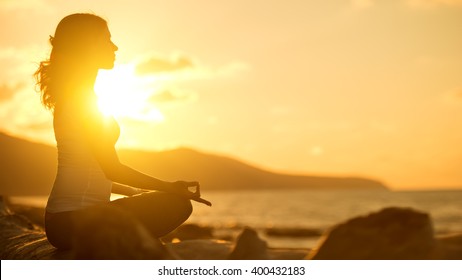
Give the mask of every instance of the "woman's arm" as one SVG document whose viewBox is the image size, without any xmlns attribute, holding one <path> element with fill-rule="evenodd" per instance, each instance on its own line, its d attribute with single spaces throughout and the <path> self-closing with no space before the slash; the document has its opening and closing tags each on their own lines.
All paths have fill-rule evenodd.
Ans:
<svg viewBox="0 0 462 280">
<path fill-rule="evenodd" d="M 112 188 L 111 192 L 117 194 L 127 196 L 131 196 L 143 193 L 143 192 L 147 192 L 147 190 L 142 189 L 120 184 L 118 183 L 114 183 L 113 181 L 112 186 Z"/>
<path fill-rule="evenodd" d="M 192 198 L 196 198 L 200 197 L 200 187 L 198 182 L 187 182 L 183 181 L 171 182 L 166 182 L 145 174 L 123 164 L 119 161 L 115 147 L 109 144 L 104 146 L 102 143 L 94 143 L 93 145 L 92 151 L 100 165 L 107 178 L 114 182 L 146 190 L 155 190 L 180 194 Z M 189 188 L 194 188 L 194 191 L 190 191 Z"/>
<path fill-rule="evenodd" d="M 128 169 L 128 173 L 135 172 L 134 176 L 142 175 L 148 177 L 147 181 L 154 179 L 157 182 L 162 182 L 159 184 L 163 185 L 162 189 L 158 188 L 149 188 L 149 186 L 142 188 L 134 188 L 129 186 L 113 183 L 112 188 L 112 192 L 124 195 L 130 196 L 147 192 L 150 190 L 162 190 L 166 192 L 171 192 L 183 195 L 193 200 L 206 205 L 212 206 L 211 202 L 202 198 L 200 194 L 200 185 L 196 182 L 189 182 L 179 181 L 171 183 L 161 181 L 139 172 L 130 168 L 126 166 L 121 165 Z M 194 191 L 190 191 L 190 187 L 194 187 Z M 115 176 L 122 179 L 124 176 Z M 116 174 L 121 174 L 120 172 Z"/>
<path fill-rule="evenodd" d="M 117 183 L 130 186 L 141 189 L 161 191 L 180 194 L 188 197 L 192 199 L 200 197 L 200 188 L 198 182 L 186 182 L 184 181 L 170 182 L 163 181 L 138 171 L 121 163 L 119 159 L 113 142 L 108 135 L 110 135 L 109 129 L 105 123 L 103 117 L 93 115 L 93 117 L 85 120 L 83 127 L 85 136 L 88 146 L 108 179 Z M 189 190 L 193 187 L 193 191 Z"/>
</svg>

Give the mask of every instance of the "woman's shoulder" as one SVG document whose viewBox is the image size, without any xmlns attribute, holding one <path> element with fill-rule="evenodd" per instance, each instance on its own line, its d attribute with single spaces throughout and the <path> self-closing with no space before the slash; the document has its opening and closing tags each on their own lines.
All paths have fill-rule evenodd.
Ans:
<svg viewBox="0 0 462 280">
<path fill-rule="evenodd" d="M 110 133 L 112 134 L 116 133 L 119 134 L 119 126 L 116 120 L 111 116 L 106 116 L 100 112 L 97 107 L 90 106 L 84 107 L 66 106 L 66 104 L 59 104 L 62 106 L 56 106 L 54 113 L 54 124 L 55 128 L 61 129 L 78 131 L 80 133 L 84 133 L 92 135 L 98 135 Z"/>
</svg>

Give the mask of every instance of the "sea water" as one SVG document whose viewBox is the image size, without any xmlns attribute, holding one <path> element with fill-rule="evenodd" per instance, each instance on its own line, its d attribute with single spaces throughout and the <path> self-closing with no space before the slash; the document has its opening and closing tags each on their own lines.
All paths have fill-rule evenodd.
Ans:
<svg viewBox="0 0 462 280">
<path fill-rule="evenodd" d="M 416 210 L 429 213 L 436 233 L 441 234 L 458 232 L 462 234 L 462 191 L 351 191 L 271 190 L 221 191 L 211 191 L 203 190 L 202 196 L 213 203 L 212 207 L 193 202 L 194 211 L 188 222 L 214 228 L 218 235 L 238 234 L 246 226 L 256 229 L 262 238 L 268 241 L 268 245 L 272 247 L 311 248 L 319 241 L 319 236 L 301 238 L 275 237 L 266 235 L 265 230 L 269 228 L 293 228 L 312 229 L 323 232 L 334 225 L 354 217 L 364 215 L 381 210 L 386 207 L 410 207 Z M 45 206 L 46 197 L 22 198 L 14 198 L 14 201 L 40 206 Z"/>
<path fill-rule="evenodd" d="M 430 214 L 436 234 L 442 234 L 458 232 L 462 233 L 462 191 L 409 191 L 405 192 L 389 191 L 346 191 L 274 190 L 267 190 L 263 191 L 227 191 L 204 193 L 204 197 L 215 203 L 212 208 L 200 205 L 195 205 L 195 210 L 189 221 L 201 224 L 210 225 L 216 228 L 240 228 L 244 226 L 249 226 L 259 230 L 264 235 L 264 229 L 271 228 L 304 228 L 313 229 L 323 232 L 335 225 L 348 219 L 378 211 L 386 207 L 409 207 Z M 280 247 L 314 247 L 318 241 L 320 237 L 294 238 L 287 238 L 262 236 L 269 241 L 269 246 Z"/>
</svg>

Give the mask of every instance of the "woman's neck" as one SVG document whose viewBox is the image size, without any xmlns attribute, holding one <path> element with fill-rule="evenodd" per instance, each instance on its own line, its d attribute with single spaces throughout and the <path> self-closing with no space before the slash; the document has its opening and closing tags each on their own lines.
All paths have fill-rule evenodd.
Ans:
<svg viewBox="0 0 462 280">
<path fill-rule="evenodd" d="M 75 89 L 81 92 L 92 92 L 94 91 L 94 87 L 96 80 L 98 72 L 97 68 L 96 70 L 86 70 L 82 72 L 85 74 L 82 74 L 78 75 L 78 79 L 76 79 L 75 85 Z"/>
<path fill-rule="evenodd" d="M 94 87 L 97 75 L 97 70 L 94 71 L 83 71 L 84 75 L 75 73 L 78 75 L 68 77 L 67 81 L 61 85 L 59 102 L 58 100 L 57 105 L 58 107 L 62 106 L 72 110 L 82 111 L 94 107 L 97 102 L 97 98 L 94 91 Z"/>
</svg>

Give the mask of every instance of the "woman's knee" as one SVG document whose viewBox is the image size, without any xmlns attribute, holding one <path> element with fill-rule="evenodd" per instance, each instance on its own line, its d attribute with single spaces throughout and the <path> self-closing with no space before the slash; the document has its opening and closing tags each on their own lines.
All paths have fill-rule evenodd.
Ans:
<svg viewBox="0 0 462 280">
<path fill-rule="evenodd" d="M 175 209 L 177 209 L 179 213 L 181 213 L 185 218 L 186 220 L 192 213 L 193 209 L 191 201 L 187 198 L 182 196 L 176 195 L 173 194 L 171 199 L 172 203 L 173 206 L 174 204 Z"/>
<path fill-rule="evenodd" d="M 186 211 L 187 215 L 187 218 L 191 215 L 193 211 L 193 207 L 191 202 L 188 198 L 185 202 L 186 205 L 185 206 Z"/>
</svg>

